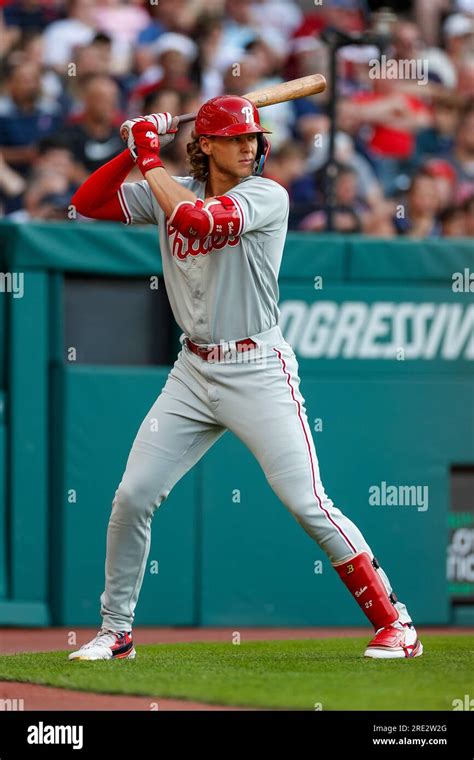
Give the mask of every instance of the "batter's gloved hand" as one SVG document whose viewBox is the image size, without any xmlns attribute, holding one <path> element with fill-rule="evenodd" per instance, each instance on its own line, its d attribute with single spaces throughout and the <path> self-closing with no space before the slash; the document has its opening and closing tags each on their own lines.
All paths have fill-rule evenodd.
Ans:
<svg viewBox="0 0 474 760">
<path fill-rule="evenodd" d="M 162 148 L 173 140 L 178 128 L 179 119 L 176 115 L 174 119 L 168 111 L 164 113 L 154 113 L 143 116 L 139 116 L 135 119 L 128 119 L 124 121 L 120 128 L 120 135 L 127 143 L 133 159 L 136 163 L 138 157 L 135 142 L 132 131 L 134 125 L 147 120 L 156 130 L 159 136 L 160 148 Z"/>
<path fill-rule="evenodd" d="M 178 130 L 179 117 L 174 117 L 174 119 L 168 111 L 163 113 L 154 113 L 144 116 L 143 118 L 150 122 L 155 126 L 160 137 L 160 145 L 162 148 L 167 145 L 173 140 Z"/>
<path fill-rule="evenodd" d="M 163 165 L 159 154 L 160 148 L 159 136 L 154 125 L 153 125 L 142 117 L 130 121 L 126 126 L 128 127 L 128 134 L 127 143 L 131 156 L 143 174 L 153 168 L 162 167 Z M 125 127 L 125 124 L 121 126 Z"/>
</svg>

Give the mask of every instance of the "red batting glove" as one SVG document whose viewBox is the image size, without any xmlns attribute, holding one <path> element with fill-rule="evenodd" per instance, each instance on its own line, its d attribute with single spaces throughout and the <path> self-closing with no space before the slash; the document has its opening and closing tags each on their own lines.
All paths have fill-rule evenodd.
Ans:
<svg viewBox="0 0 474 760">
<path fill-rule="evenodd" d="M 138 121 L 132 124 L 129 133 L 128 142 L 128 146 L 137 166 L 143 174 L 151 169 L 163 166 L 159 153 L 160 151 L 160 142 L 158 133 L 156 128 L 150 121 Z"/>
</svg>

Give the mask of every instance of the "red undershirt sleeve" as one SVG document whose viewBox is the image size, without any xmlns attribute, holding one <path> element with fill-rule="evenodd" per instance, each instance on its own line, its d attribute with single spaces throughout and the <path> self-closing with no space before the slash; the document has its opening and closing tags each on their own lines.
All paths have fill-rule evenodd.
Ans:
<svg viewBox="0 0 474 760">
<path fill-rule="evenodd" d="M 100 220 L 119 221 L 129 224 L 131 219 L 120 196 L 120 187 L 134 166 L 134 162 L 127 148 L 123 152 L 98 169 L 81 185 L 73 196 L 71 202 L 79 213 L 84 216 Z"/>
</svg>

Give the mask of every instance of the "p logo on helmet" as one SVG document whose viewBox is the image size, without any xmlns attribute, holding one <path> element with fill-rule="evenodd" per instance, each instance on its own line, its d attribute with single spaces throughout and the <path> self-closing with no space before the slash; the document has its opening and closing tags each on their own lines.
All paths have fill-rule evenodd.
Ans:
<svg viewBox="0 0 474 760">
<path fill-rule="evenodd" d="M 244 114 L 246 123 L 251 123 L 252 109 L 248 106 L 244 106 L 241 110 Z"/>
</svg>

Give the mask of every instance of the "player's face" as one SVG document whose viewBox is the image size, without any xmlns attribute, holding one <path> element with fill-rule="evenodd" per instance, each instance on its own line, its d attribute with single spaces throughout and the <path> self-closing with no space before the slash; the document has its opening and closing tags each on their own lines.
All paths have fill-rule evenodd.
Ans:
<svg viewBox="0 0 474 760">
<path fill-rule="evenodd" d="M 208 148 L 206 151 L 210 158 L 211 172 L 213 164 L 220 173 L 227 174 L 232 177 L 241 179 L 251 175 L 253 171 L 253 167 L 258 147 L 257 138 L 257 134 L 250 134 L 231 137 L 214 137 L 205 141 Z"/>
</svg>

